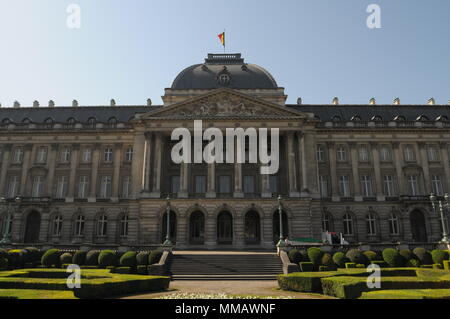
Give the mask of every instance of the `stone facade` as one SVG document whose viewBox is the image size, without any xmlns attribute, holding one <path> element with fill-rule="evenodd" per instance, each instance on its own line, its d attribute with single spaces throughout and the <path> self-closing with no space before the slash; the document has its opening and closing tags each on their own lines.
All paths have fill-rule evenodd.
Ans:
<svg viewBox="0 0 450 319">
<path fill-rule="evenodd" d="M 450 139 L 450 107 L 445 105 L 397 105 L 376 105 L 374 99 L 367 105 L 340 105 L 337 99 L 328 105 L 287 105 L 283 88 L 278 87 L 269 74 L 264 81 L 275 87 L 247 88 L 245 74 L 232 73 L 252 71 L 237 55 L 212 55 L 201 68 L 205 73 L 210 65 L 223 65 L 219 74 L 227 74 L 228 78 L 220 77 L 215 87 L 200 88 L 178 87 L 185 72 L 179 75 L 171 88 L 165 90 L 164 105 L 152 106 L 150 101 L 144 106 L 119 106 L 112 102 L 110 106 L 79 106 L 75 100 L 72 107 L 55 107 L 51 100 L 48 107 L 20 107 L 0 108 L 0 180 L 2 237 L 8 228 L 12 243 L 57 245 L 140 246 L 158 245 L 164 241 L 166 229 L 166 211 L 169 203 L 171 212 L 171 238 L 179 248 L 224 248 L 247 249 L 273 247 L 279 233 L 277 196 L 281 194 L 284 216 L 284 234 L 291 238 L 320 238 L 323 230 L 343 233 L 348 242 L 437 242 L 442 236 L 440 216 L 431 207 L 428 196 L 432 192 L 442 196 L 450 187 L 449 143 Z M 258 164 L 174 164 L 169 156 L 174 142 L 169 139 L 174 128 L 184 127 L 193 130 L 194 120 L 202 119 L 204 128 L 280 128 L 280 169 L 274 176 L 260 175 Z M 258 67 L 257 77 L 266 76 L 262 68 Z"/>
</svg>

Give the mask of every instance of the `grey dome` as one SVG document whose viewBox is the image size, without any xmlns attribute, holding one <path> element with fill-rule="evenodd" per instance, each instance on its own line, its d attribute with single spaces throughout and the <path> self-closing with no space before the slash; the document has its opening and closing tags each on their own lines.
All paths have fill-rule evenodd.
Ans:
<svg viewBox="0 0 450 319">
<path fill-rule="evenodd" d="M 204 64 L 199 64 L 193 65 L 183 70 L 175 79 L 171 88 L 175 90 L 202 89 L 213 89 L 223 87 L 227 87 L 235 89 L 274 89 L 278 88 L 277 83 L 269 72 L 263 68 L 257 65 L 244 63 L 244 59 L 241 58 L 241 54 L 208 54 L 208 58 L 206 59 Z"/>
</svg>

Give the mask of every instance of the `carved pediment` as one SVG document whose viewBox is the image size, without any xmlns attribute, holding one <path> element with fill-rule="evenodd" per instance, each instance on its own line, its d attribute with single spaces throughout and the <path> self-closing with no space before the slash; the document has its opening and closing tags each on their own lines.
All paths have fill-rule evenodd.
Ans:
<svg viewBox="0 0 450 319">
<path fill-rule="evenodd" d="M 273 118 L 286 117 L 307 118 L 306 114 L 269 102 L 262 100 L 228 89 L 219 89 L 215 91 L 180 103 L 169 106 L 163 107 L 157 110 L 142 115 L 140 119 L 155 118 L 181 118 L 224 117 L 255 118 L 260 117 Z"/>
</svg>

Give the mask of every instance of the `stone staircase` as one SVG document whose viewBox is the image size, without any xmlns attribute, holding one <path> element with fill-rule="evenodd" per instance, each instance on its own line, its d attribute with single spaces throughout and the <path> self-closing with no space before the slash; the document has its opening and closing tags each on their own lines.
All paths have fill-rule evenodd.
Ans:
<svg viewBox="0 0 450 319">
<path fill-rule="evenodd" d="M 199 254 L 193 254 L 176 252 L 171 258 L 170 265 L 170 270 L 173 280 L 276 280 L 276 276 L 282 273 L 282 264 L 280 258 L 274 253 L 241 253 L 237 254 L 229 253 L 215 252 Z"/>
</svg>

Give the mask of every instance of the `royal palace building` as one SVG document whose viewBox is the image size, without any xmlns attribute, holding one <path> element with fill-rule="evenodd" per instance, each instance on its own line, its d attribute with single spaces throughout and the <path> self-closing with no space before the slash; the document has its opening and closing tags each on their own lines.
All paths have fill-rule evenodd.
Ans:
<svg viewBox="0 0 450 319">
<path fill-rule="evenodd" d="M 1 239 L 17 244 L 76 246 L 135 247 L 162 244 L 166 235 L 168 206 L 170 211 L 170 237 L 178 248 L 201 249 L 253 249 L 274 247 L 280 232 L 277 196 L 281 196 L 284 235 L 290 238 L 321 238 L 323 231 L 342 233 L 346 240 L 353 243 L 438 242 L 442 236 L 442 221 L 438 210 L 434 211 L 428 197 L 431 192 L 441 196 L 450 190 L 450 105 L 436 105 L 433 99 L 422 105 L 402 105 L 397 98 L 392 105 L 378 105 L 374 98 L 366 105 L 344 105 L 336 98 L 328 105 L 303 105 L 300 98 L 295 105 L 286 104 L 286 92 L 264 68 L 244 61 L 240 54 L 209 54 L 204 63 L 185 68 L 165 91 L 162 105 L 155 105 L 119 106 L 112 100 L 108 106 L 81 106 L 74 100 L 71 106 L 56 106 L 52 100 L 45 107 L 34 101 L 33 107 L 23 107 L 17 102 L 11 107 L 0 107 L 0 197 Z M 214 127 L 225 132 L 227 128 L 279 128 L 279 170 L 273 175 L 260 174 L 261 163 L 175 163 L 170 156 L 176 142 L 170 138 L 176 128 L 194 129 L 194 120 L 202 120 L 203 129 Z"/>
</svg>

